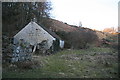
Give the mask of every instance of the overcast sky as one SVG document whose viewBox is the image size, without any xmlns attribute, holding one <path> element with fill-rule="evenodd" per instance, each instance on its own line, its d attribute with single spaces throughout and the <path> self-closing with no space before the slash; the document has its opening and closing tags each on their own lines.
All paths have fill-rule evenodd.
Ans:
<svg viewBox="0 0 120 80">
<path fill-rule="evenodd" d="M 85 27 L 91 28 L 93 29 L 102 30 L 107 27 L 117 27 L 118 25 L 118 3 L 120 0 L 51 0 L 53 9 L 51 12 L 52 18 L 65 22 L 72 25 L 79 25 L 80 20 L 82 22 L 82 26 Z"/>
</svg>

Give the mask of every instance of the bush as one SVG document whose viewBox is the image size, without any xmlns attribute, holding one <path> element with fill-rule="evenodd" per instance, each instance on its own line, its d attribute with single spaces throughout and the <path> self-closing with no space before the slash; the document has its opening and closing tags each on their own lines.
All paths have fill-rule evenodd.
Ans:
<svg viewBox="0 0 120 80">
<path fill-rule="evenodd" d="M 56 32 L 58 36 L 59 35 L 65 42 L 65 44 L 64 48 L 80 49 L 82 49 L 89 48 L 90 44 L 94 43 L 94 42 L 98 41 L 98 38 L 95 32 L 89 29 L 79 29 L 71 32 L 66 32 L 62 31 Z"/>
<path fill-rule="evenodd" d="M 90 44 L 91 44 L 97 41 L 98 37 L 97 36 L 94 32 L 87 30 L 89 31 L 76 31 L 68 33 L 67 37 L 68 41 L 71 46 L 71 48 L 76 49 L 82 49 L 89 48 Z"/>
</svg>

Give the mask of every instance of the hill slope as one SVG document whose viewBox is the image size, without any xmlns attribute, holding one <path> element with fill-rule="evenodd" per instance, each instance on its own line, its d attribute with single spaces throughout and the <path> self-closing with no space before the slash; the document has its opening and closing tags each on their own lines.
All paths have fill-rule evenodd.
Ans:
<svg viewBox="0 0 120 80">
<path fill-rule="evenodd" d="M 107 38 L 105 37 L 110 34 L 106 33 L 105 33 L 101 31 L 93 30 L 88 28 L 82 27 L 78 27 L 74 25 L 70 25 L 66 23 L 64 23 L 58 20 L 53 19 L 49 19 L 47 20 L 48 22 L 47 23 L 49 24 L 45 24 L 45 27 L 49 28 L 51 30 L 56 32 L 61 31 L 69 32 L 78 31 L 84 31 L 84 32 L 88 31 L 92 31 L 96 33 L 96 35 L 100 38 L 98 39 Z"/>
<path fill-rule="evenodd" d="M 76 30 L 76 28 L 74 27 L 72 27 L 60 21 L 53 19 L 48 19 L 47 22 L 48 24 L 45 23 L 45 26 L 51 30 L 54 31 L 61 31 L 70 32 Z"/>
<path fill-rule="evenodd" d="M 118 72 L 117 51 L 112 52 L 114 51 L 113 50 L 109 48 L 101 48 L 96 47 L 92 48 L 84 50 L 66 50 L 59 52 L 56 54 L 51 55 L 47 56 L 34 56 L 34 58 L 33 59 L 38 62 L 37 64 L 41 65 L 37 67 L 34 67 L 31 69 L 28 68 L 28 71 L 27 68 L 27 67 L 24 69 L 9 66 L 3 67 L 3 78 L 117 78 L 118 76 Z M 37 63 L 33 61 L 35 65 Z M 23 66 L 25 65 L 21 65 L 21 67 Z"/>
</svg>

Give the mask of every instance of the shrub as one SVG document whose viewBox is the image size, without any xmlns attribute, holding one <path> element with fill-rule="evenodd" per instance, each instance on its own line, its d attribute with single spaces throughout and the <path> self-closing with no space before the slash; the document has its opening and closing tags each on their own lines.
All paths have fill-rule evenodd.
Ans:
<svg viewBox="0 0 120 80">
<path fill-rule="evenodd" d="M 80 49 L 82 49 L 89 48 L 90 44 L 91 44 L 97 41 L 98 39 L 98 38 L 95 32 L 91 30 L 87 29 L 80 29 L 70 32 L 66 33 L 68 32 L 60 31 L 56 33 L 59 35 L 63 40 L 64 38 L 65 44 L 65 48 Z"/>
<path fill-rule="evenodd" d="M 69 40 L 70 44 L 71 42 L 71 47 L 75 48 L 76 49 L 82 49 L 89 48 L 89 44 L 91 44 L 97 41 L 97 39 L 98 39 L 96 34 L 92 31 L 88 30 L 82 30 L 78 31 L 70 32 L 68 36 Z"/>
</svg>

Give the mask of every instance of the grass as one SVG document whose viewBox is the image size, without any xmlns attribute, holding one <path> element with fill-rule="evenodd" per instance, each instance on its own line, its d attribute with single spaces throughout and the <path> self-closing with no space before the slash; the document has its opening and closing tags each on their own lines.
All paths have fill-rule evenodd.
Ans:
<svg viewBox="0 0 120 80">
<path fill-rule="evenodd" d="M 117 50 L 116 52 L 109 48 L 103 48 L 95 47 L 93 48 L 94 47 L 84 50 L 65 50 L 58 52 L 58 53 L 47 56 L 38 56 L 35 60 L 39 61 L 42 66 L 34 69 L 24 70 L 22 70 L 22 71 L 18 69 L 14 70 L 7 70 L 3 71 L 3 78 L 117 78 L 118 76 L 117 77 L 118 71 L 117 73 L 118 68 L 117 55 Z"/>
</svg>

